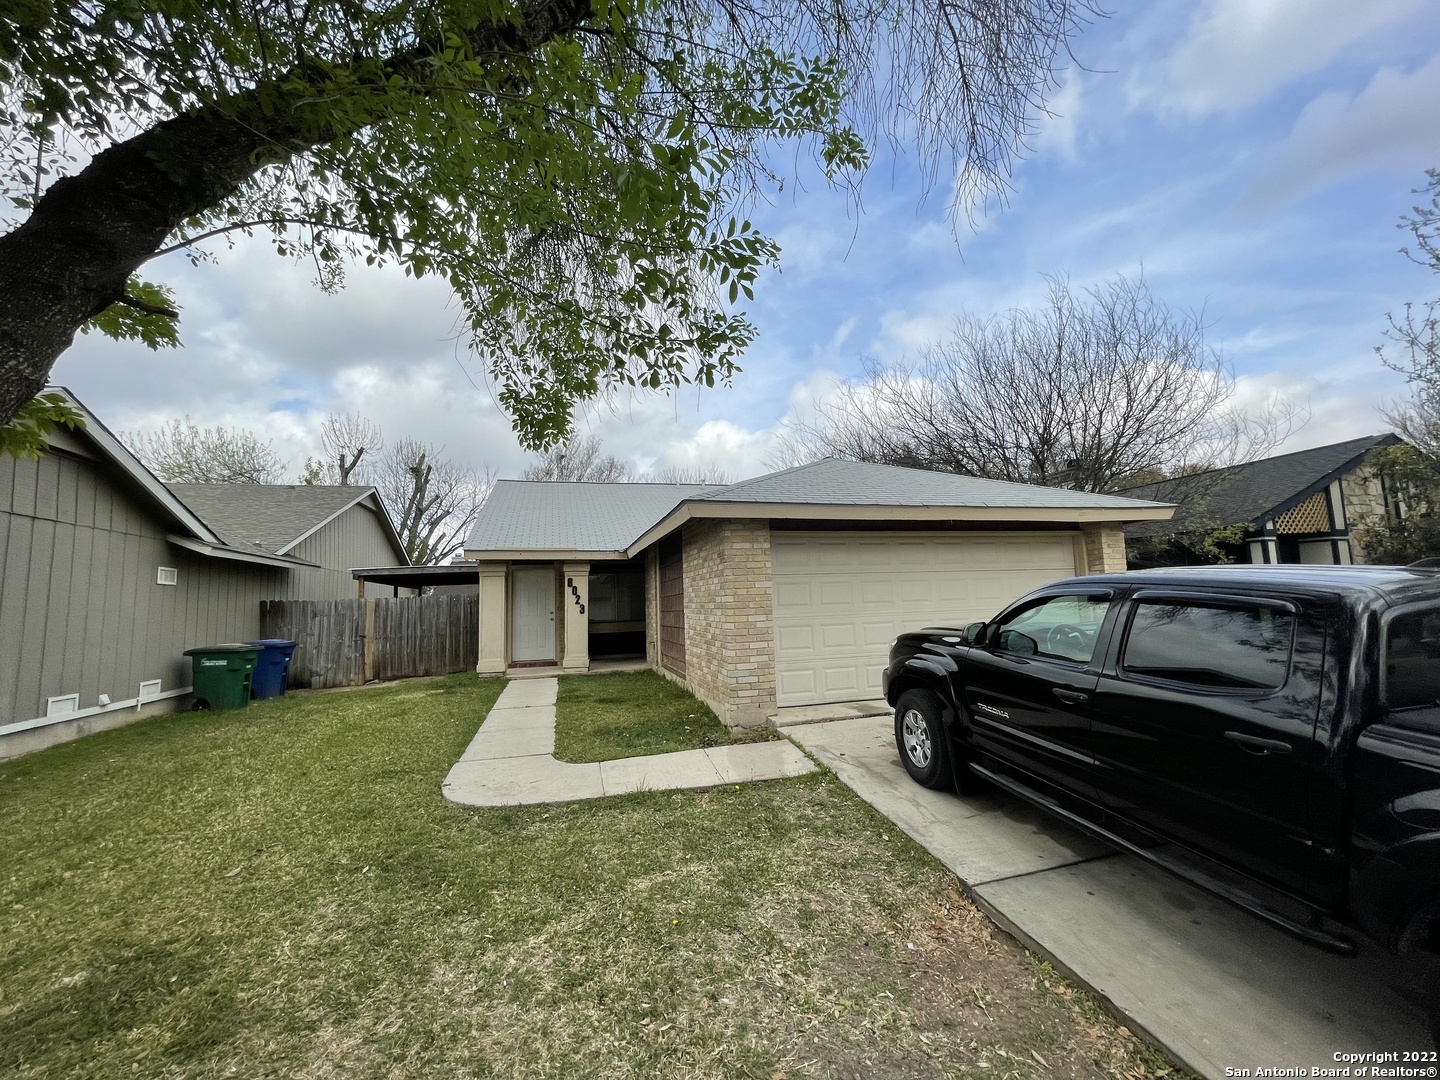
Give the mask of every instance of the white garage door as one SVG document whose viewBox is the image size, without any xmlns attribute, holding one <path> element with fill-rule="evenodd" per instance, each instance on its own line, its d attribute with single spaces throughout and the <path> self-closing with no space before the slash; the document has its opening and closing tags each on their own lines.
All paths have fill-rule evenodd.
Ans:
<svg viewBox="0 0 1440 1080">
<path fill-rule="evenodd" d="M 890 641 L 900 633 L 930 625 L 960 625 L 994 616 L 1005 604 L 1035 587 L 1075 574 L 1074 533 L 1003 534 L 885 533 L 804 533 L 772 532 L 778 704 L 782 706 L 877 698 Z"/>
</svg>

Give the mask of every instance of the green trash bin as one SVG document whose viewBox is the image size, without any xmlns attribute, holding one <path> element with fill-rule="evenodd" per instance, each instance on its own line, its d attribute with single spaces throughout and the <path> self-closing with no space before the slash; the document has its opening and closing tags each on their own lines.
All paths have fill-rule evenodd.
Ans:
<svg viewBox="0 0 1440 1080">
<path fill-rule="evenodd" d="M 252 675 L 261 646 L 236 643 L 207 646 L 186 650 L 185 655 L 192 658 L 194 704 L 194 709 L 226 709 L 247 707 L 250 700 Z"/>
</svg>

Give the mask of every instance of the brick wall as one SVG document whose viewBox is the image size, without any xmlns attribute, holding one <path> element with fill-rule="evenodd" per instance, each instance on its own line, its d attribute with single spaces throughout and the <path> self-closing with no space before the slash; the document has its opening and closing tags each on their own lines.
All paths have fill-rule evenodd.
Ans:
<svg viewBox="0 0 1440 1080">
<path fill-rule="evenodd" d="M 1351 554 L 1353 563 L 1363 563 L 1368 560 L 1362 542 L 1367 525 L 1385 525 L 1389 518 L 1380 473 L 1366 461 L 1359 467 L 1340 477 L 1341 492 L 1348 527 L 1351 531 Z"/>
<path fill-rule="evenodd" d="M 659 600 L 658 546 L 653 545 L 645 551 L 645 628 L 646 660 L 650 667 L 656 670 L 660 670 L 659 645 L 660 637 Z"/>
<path fill-rule="evenodd" d="M 684 556 L 687 683 L 694 694 L 712 708 L 726 725 L 734 729 L 764 725 L 776 708 L 774 634 L 769 522 L 738 520 L 706 520 L 687 523 L 683 531 Z"/>
<path fill-rule="evenodd" d="M 1098 523 L 1082 525 L 1082 534 L 1085 551 L 1087 573 L 1094 574 L 1124 571 L 1127 567 L 1124 532 L 1122 525 L 1111 523 Z"/>
</svg>

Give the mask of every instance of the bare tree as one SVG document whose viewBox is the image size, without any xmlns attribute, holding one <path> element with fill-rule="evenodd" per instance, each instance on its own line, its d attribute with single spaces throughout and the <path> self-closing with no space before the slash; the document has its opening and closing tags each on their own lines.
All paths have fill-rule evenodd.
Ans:
<svg viewBox="0 0 1440 1080">
<path fill-rule="evenodd" d="M 376 464 L 374 482 L 394 521 L 410 560 L 417 565 L 436 565 L 459 552 L 470 529 L 494 482 L 494 473 L 487 465 L 482 472 L 441 456 L 444 450 L 412 439 L 402 439 L 395 442 Z"/>
<path fill-rule="evenodd" d="M 1409 400 L 1394 403 L 1382 411 L 1382 415 L 1410 443 L 1432 459 L 1440 460 L 1440 298 L 1425 303 L 1418 311 L 1408 303 L 1402 316 L 1390 315 L 1387 337 L 1402 350 L 1399 357 L 1381 347 L 1376 350 L 1385 365 L 1405 376 L 1411 392 Z M 1400 225 L 1412 234 L 1415 246 L 1402 248 L 1403 253 L 1419 264 L 1440 274 L 1440 169 L 1427 171 L 1428 183 L 1416 193 L 1429 195 L 1429 204 L 1415 207 L 1412 216 L 1403 217 Z"/>
<path fill-rule="evenodd" d="M 666 466 L 646 478 L 658 483 L 723 485 L 729 482 L 726 472 L 718 466 L 712 464 L 703 466 Z"/>
<path fill-rule="evenodd" d="M 122 441 L 162 480 L 168 483 L 228 483 L 275 484 L 285 482 L 287 464 L 273 450 L 270 442 L 262 443 L 252 432 L 220 426 L 200 428 L 187 417 L 183 421 L 176 418 L 156 431 L 121 433 Z"/>
<path fill-rule="evenodd" d="M 918 364 L 868 364 L 865 378 L 842 385 L 837 400 L 818 406 L 815 418 L 783 432 L 771 462 L 782 465 L 832 456 L 1091 491 L 1107 491 L 1131 483 L 1264 456 L 1308 416 L 1293 404 L 1274 397 L 1254 414 L 1235 407 L 1236 380 L 1220 353 L 1206 345 L 1201 314 L 1174 310 L 1152 295 L 1143 278 L 1118 278 L 1078 293 L 1057 276 L 1043 306 L 988 318 L 962 316 L 947 337 L 924 351 Z"/>
<path fill-rule="evenodd" d="M 633 467 L 605 451 L 598 434 L 587 435 L 573 435 L 541 455 L 522 472 L 522 479 L 536 481 L 578 481 L 599 483 L 633 481 L 636 477 Z"/>
<path fill-rule="evenodd" d="M 357 414 L 329 414 L 322 425 L 321 440 L 324 455 L 323 468 L 327 482 L 340 485 L 349 485 L 353 479 L 364 482 L 372 465 L 383 449 L 383 437 L 379 426 Z M 369 461 L 361 464 L 368 453 Z"/>
</svg>

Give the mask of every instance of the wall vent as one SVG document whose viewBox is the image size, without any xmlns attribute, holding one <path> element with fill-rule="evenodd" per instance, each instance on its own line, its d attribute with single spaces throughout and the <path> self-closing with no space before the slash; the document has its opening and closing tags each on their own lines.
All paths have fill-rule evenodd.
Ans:
<svg viewBox="0 0 1440 1080">
<path fill-rule="evenodd" d="M 173 567 L 168 567 L 160 566 L 157 571 L 157 585 L 174 586 L 178 584 L 178 569 Z"/>
<path fill-rule="evenodd" d="M 148 680 L 140 683 L 137 698 L 137 704 L 152 700 L 160 695 L 162 686 L 162 681 L 158 679 L 153 680 Z"/>
<path fill-rule="evenodd" d="M 79 693 L 52 697 L 47 698 L 47 705 L 46 714 L 47 718 L 67 715 L 79 711 Z"/>
</svg>

